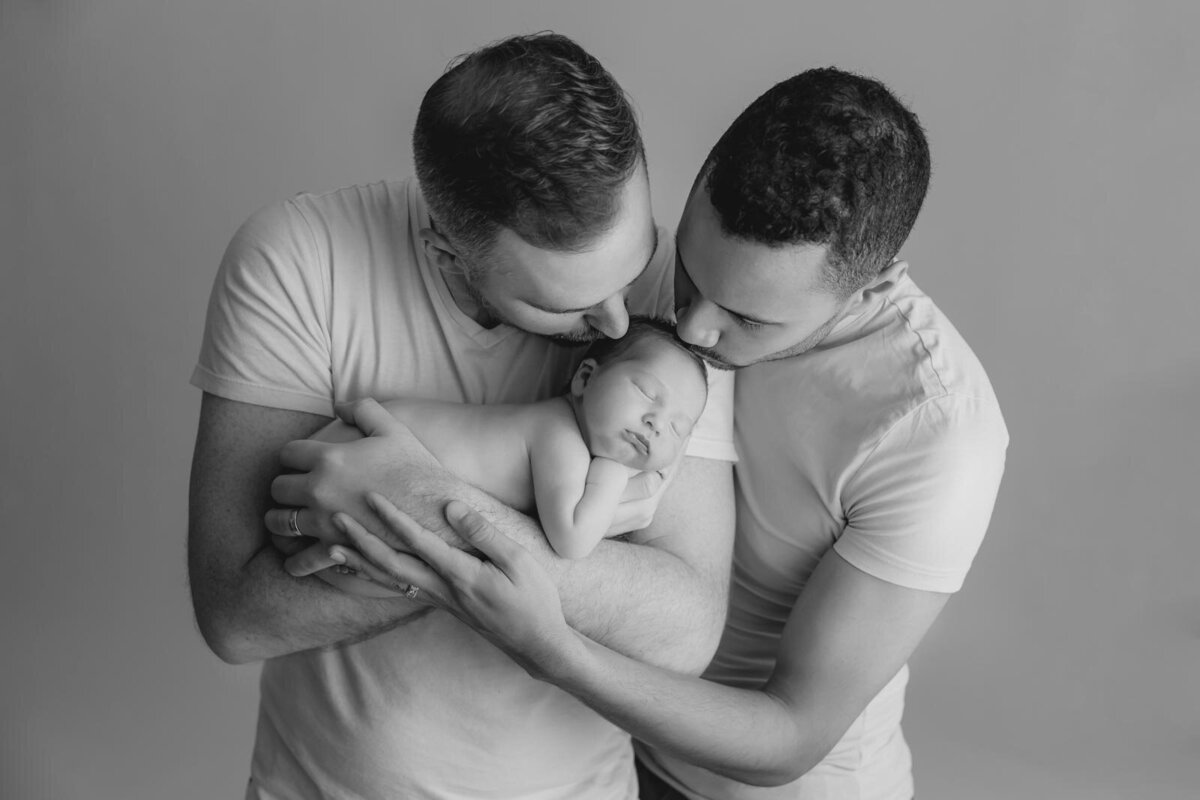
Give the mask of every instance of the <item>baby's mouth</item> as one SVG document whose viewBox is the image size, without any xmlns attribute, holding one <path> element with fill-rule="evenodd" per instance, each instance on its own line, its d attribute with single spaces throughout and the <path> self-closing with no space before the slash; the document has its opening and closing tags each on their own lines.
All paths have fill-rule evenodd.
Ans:
<svg viewBox="0 0 1200 800">
<path fill-rule="evenodd" d="M 635 431 L 627 430 L 627 440 L 644 456 L 648 456 L 650 452 L 650 447 L 649 440 L 641 434 Z"/>
</svg>

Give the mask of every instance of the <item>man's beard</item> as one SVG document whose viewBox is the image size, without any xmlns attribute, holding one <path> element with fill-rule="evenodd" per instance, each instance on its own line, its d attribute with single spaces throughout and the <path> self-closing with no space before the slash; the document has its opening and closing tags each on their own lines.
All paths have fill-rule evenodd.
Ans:
<svg viewBox="0 0 1200 800">
<path fill-rule="evenodd" d="M 585 346 L 605 336 L 601 332 L 589 327 L 588 331 L 559 334 L 545 334 L 541 336 L 561 345 L 572 346 Z"/>
</svg>

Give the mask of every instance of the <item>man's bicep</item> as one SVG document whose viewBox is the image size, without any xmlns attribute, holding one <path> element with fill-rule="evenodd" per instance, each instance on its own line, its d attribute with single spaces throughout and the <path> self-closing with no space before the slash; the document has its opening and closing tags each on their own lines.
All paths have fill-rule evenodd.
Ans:
<svg viewBox="0 0 1200 800">
<path fill-rule="evenodd" d="M 797 723 L 811 732 L 807 740 L 821 742 L 820 758 L 837 742 L 861 712 L 906 663 L 948 601 L 950 594 L 909 588 L 881 580 L 851 565 L 835 551 L 829 550 L 817 566 L 787 620 L 775 670 L 765 690 L 783 699 L 795 713 Z"/>
<path fill-rule="evenodd" d="M 240 570 L 268 543 L 268 535 L 262 523 L 264 512 L 271 506 L 270 481 L 279 471 L 279 449 L 288 441 L 306 437 L 330 420 L 320 415 L 247 404 L 204 393 L 192 465 L 189 506 L 188 555 L 189 574 L 197 615 L 203 628 L 207 615 Z"/>
</svg>

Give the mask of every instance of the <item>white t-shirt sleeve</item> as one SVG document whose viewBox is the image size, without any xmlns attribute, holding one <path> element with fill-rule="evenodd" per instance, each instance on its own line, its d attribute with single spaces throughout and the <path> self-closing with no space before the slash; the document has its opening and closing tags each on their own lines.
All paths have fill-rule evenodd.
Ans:
<svg viewBox="0 0 1200 800">
<path fill-rule="evenodd" d="M 833 548 L 852 565 L 882 580 L 915 589 L 952 593 L 960 589 L 989 524 L 1003 469 L 1008 436 L 998 408 L 987 400 L 964 396 L 946 396 L 928 400 L 892 426 L 848 483 L 844 493 L 847 525 Z"/>
<path fill-rule="evenodd" d="M 710 367 L 708 371 L 709 390 L 705 408 L 695 426 L 686 450 L 686 455 L 690 456 L 735 462 L 739 459 L 733 441 L 734 371 L 717 370 Z"/>
<path fill-rule="evenodd" d="M 201 352 L 190 382 L 204 391 L 235 401 L 333 416 L 330 341 L 328 326 L 328 278 L 313 231 L 295 202 L 285 201 L 258 211 L 241 226 L 227 248 L 210 296 Z"/>
</svg>

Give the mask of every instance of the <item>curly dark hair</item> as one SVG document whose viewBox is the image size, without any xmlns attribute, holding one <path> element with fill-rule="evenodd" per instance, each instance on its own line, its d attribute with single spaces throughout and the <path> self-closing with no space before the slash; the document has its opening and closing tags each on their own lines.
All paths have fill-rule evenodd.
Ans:
<svg viewBox="0 0 1200 800">
<path fill-rule="evenodd" d="M 774 246 L 804 243 L 826 245 L 829 253 L 822 284 L 843 299 L 864 287 L 891 262 L 913 227 L 927 191 L 931 170 L 928 144 L 918 119 L 881 82 L 834 68 L 811 69 L 777 84 L 752 103 L 732 124 L 711 151 L 700 174 L 725 234 Z"/>
<path fill-rule="evenodd" d="M 569 38 L 549 32 L 507 38 L 456 59 L 424 95 L 413 134 L 414 158 L 418 180 L 440 231 L 456 246 L 475 256 L 486 255 L 503 225 L 534 246 L 563 251 L 579 251 L 612 225 L 621 188 L 644 160 L 644 149 L 634 110 L 623 90 L 597 60 Z"/>
<path fill-rule="evenodd" d="M 672 345 L 688 355 L 696 365 L 705 381 L 707 394 L 707 366 L 705 361 L 698 353 L 695 347 L 679 338 L 674 323 L 662 318 L 631 314 L 626 334 L 617 340 L 605 337 L 594 340 L 584 352 L 584 358 L 594 358 L 599 366 L 603 366 L 619 358 L 637 343 L 651 339 L 656 339 Z"/>
</svg>

